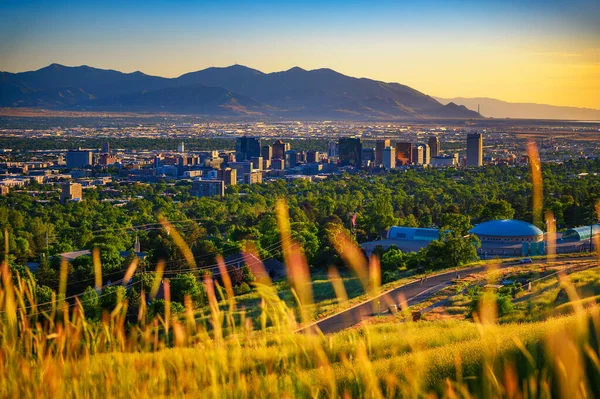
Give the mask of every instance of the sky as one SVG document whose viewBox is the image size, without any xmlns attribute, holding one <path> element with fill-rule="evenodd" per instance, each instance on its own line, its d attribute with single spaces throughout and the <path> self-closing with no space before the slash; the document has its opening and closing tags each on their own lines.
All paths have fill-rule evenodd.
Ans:
<svg viewBox="0 0 600 399">
<path fill-rule="evenodd" d="M 306 0 L 302 1 L 268 0 L 172 1 L 0 0 L 0 70 L 11 72 L 33 70 L 55 63 L 72 66 L 85 65 L 128 72 L 139 71 L 153 75 L 171 77 L 212 66 L 244 65 L 266 72 L 286 70 L 297 65 L 305 69 L 330 68 L 347 75 L 405 84 L 432 96 L 445 97 L 487 97 L 514 102 L 532 102 L 600 109 L 600 0 L 454 1 Z"/>
</svg>

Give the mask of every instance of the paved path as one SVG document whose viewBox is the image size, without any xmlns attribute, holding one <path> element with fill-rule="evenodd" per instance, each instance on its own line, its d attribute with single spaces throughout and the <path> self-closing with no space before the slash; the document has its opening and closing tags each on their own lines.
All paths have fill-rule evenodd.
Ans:
<svg viewBox="0 0 600 399">
<path fill-rule="evenodd" d="M 453 270 L 430 276 L 422 283 L 418 280 L 390 290 L 379 295 L 373 299 L 369 299 L 348 309 L 346 309 L 328 317 L 317 321 L 309 325 L 302 327 L 299 332 L 309 329 L 319 328 L 324 334 L 337 332 L 355 325 L 362 321 L 371 317 L 376 313 L 382 312 L 388 310 L 388 304 L 397 304 L 401 303 L 403 298 L 406 303 L 410 305 L 420 301 L 438 292 L 448 285 L 450 285 L 457 275 L 457 271 Z M 486 265 L 469 268 L 463 268 L 458 271 L 459 276 L 463 277 L 467 275 L 481 273 L 486 271 Z M 581 258 L 559 258 L 554 261 L 583 260 L 593 260 L 597 257 L 583 257 Z M 518 265 L 518 262 L 499 263 L 498 268 L 503 269 Z M 548 260 L 536 260 L 532 264 L 539 264 L 548 263 Z"/>
</svg>

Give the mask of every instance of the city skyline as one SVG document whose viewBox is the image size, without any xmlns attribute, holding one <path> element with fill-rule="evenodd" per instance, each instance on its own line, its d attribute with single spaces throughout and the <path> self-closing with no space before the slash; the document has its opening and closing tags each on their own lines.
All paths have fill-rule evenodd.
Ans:
<svg viewBox="0 0 600 399">
<path fill-rule="evenodd" d="M 260 1 L 249 4 L 233 1 L 222 3 L 159 2 L 119 4 L 111 2 L 63 2 L 51 5 L 37 0 L 25 3 L 9 1 L 3 4 L 0 50 L 0 70 L 12 72 L 38 69 L 54 62 L 69 65 L 86 65 L 129 72 L 138 70 L 151 75 L 170 77 L 212 66 L 240 64 L 267 72 L 281 71 L 297 66 L 307 69 L 330 68 L 348 75 L 401 83 L 433 96 L 448 97 L 490 97 L 513 102 L 530 102 L 600 109 L 600 29 L 596 22 L 600 12 L 600 6 L 594 1 L 581 0 L 569 3 L 559 1 L 548 4 L 536 1 L 518 5 L 499 2 L 435 2 L 395 4 L 386 1 L 373 6 L 357 0 L 348 3 L 332 2 L 328 4 Z"/>
</svg>

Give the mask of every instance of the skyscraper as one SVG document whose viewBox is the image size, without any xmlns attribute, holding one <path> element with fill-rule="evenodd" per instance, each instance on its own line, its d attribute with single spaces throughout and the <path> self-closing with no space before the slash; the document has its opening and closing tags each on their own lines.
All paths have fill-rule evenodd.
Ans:
<svg viewBox="0 0 600 399">
<path fill-rule="evenodd" d="M 332 141 L 331 140 L 328 144 L 328 157 L 336 157 L 339 155 L 338 146 L 338 142 Z"/>
<path fill-rule="evenodd" d="M 471 134 L 467 134 L 467 166 L 483 166 L 483 142 L 481 133 L 473 133 Z"/>
<path fill-rule="evenodd" d="M 431 156 L 431 150 L 429 145 L 427 144 L 420 144 L 419 146 L 423 147 L 423 163 L 424 165 L 428 165 L 430 164 Z"/>
<path fill-rule="evenodd" d="M 297 152 L 294 150 L 287 150 L 284 155 L 285 164 L 285 168 L 287 169 L 296 167 L 297 163 Z"/>
<path fill-rule="evenodd" d="M 185 152 L 185 146 L 184 142 L 181 142 L 178 146 L 177 150 L 180 154 L 181 153 Z"/>
<path fill-rule="evenodd" d="M 105 154 L 109 154 L 110 152 L 110 144 L 107 142 L 105 142 L 102 146 L 102 153 Z"/>
<path fill-rule="evenodd" d="M 396 166 L 396 152 L 394 147 L 388 146 L 383 150 L 382 163 L 383 165 L 386 170 L 390 170 L 395 168 Z"/>
<path fill-rule="evenodd" d="M 362 164 L 362 144 L 359 138 L 341 137 L 338 141 L 338 146 L 340 162 L 342 166 L 353 166 L 359 168 Z"/>
<path fill-rule="evenodd" d="M 430 148 L 430 156 L 433 157 L 438 157 L 440 154 L 441 149 L 440 142 L 437 136 L 431 136 L 428 141 L 428 144 Z"/>
<path fill-rule="evenodd" d="M 236 161 L 249 161 L 253 157 L 259 157 L 261 154 L 260 138 L 256 137 L 250 137 L 244 136 L 242 137 L 238 137 L 236 141 Z"/>
<path fill-rule="evenodd" d="M 420 165 L 424 164 L 424 150 L 423 146 L 419 145 L 417 145 L 413 147 L 413 162 L 416 164 Z"/>
<path fill-rule="evenodd" d="M 261 155 L 263 159 L 264 160 L 268 160 L 269 162 L 272 158 L 273 152 L 272 146 L 268 145 L 266 145 L 262 147 L 261 151 Z"/>
<path fill-rule="evenodd" d="M 395 147 L 396 151 L 396 165 L 399 166 L 409 165 L 409 164 L 413 163 L 413 148 L 412 143 L 402 142 L 398 142 Z"/>
<path fill-rule="evenodd" d="M 284 159 L 286 151 L 290 150 L 290 145 L 289 143 L 285 143 L 281 140 L 277 140 L 272 146 L 272 159 Z"/>
<path fill-rule="evenodd" d="M 384 139 L 382 140 L 377 140 L 376 142 L 375 161 L 375 165 L 377 166 L 382 164 L 383 162 L 383 155 L 384 149 L 390 146 L 390 140 L 388 139 Z"/>
</svg>

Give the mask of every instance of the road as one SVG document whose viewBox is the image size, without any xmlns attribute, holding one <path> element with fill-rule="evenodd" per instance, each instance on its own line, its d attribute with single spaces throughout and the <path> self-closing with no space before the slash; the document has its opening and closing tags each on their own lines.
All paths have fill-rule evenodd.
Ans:
<svg viewBox="0 0 600 399">
<path fill-rule="evenodd" d="M 318 328 L 322 333 L 327 334 L 337 332 L 353 326 L 377 313 L 387 310 L 389 304 L 398 304 L 404 301 L 409 306 L 438 292 L 453 282 L 457 275 L 457 271 L 452 270 L 430 276 L 423 282 L 418 280 L 390 290 L 347 309 L 303 327 L 298 332 Z M 463 276 L 485 272 L 488 267 L 485 265 L 469 268 L 458 269 L 459 276 Z M 518 261 L 498 264 L 499 270 L 518 265 Z M 589 257 L 557 259 L 553 261 L 570 260 L 595 260 L 597 257 Z M 533 264 L 541 264 L 548 263 L 547 259 L 534 261 Z"/>
</svg>

